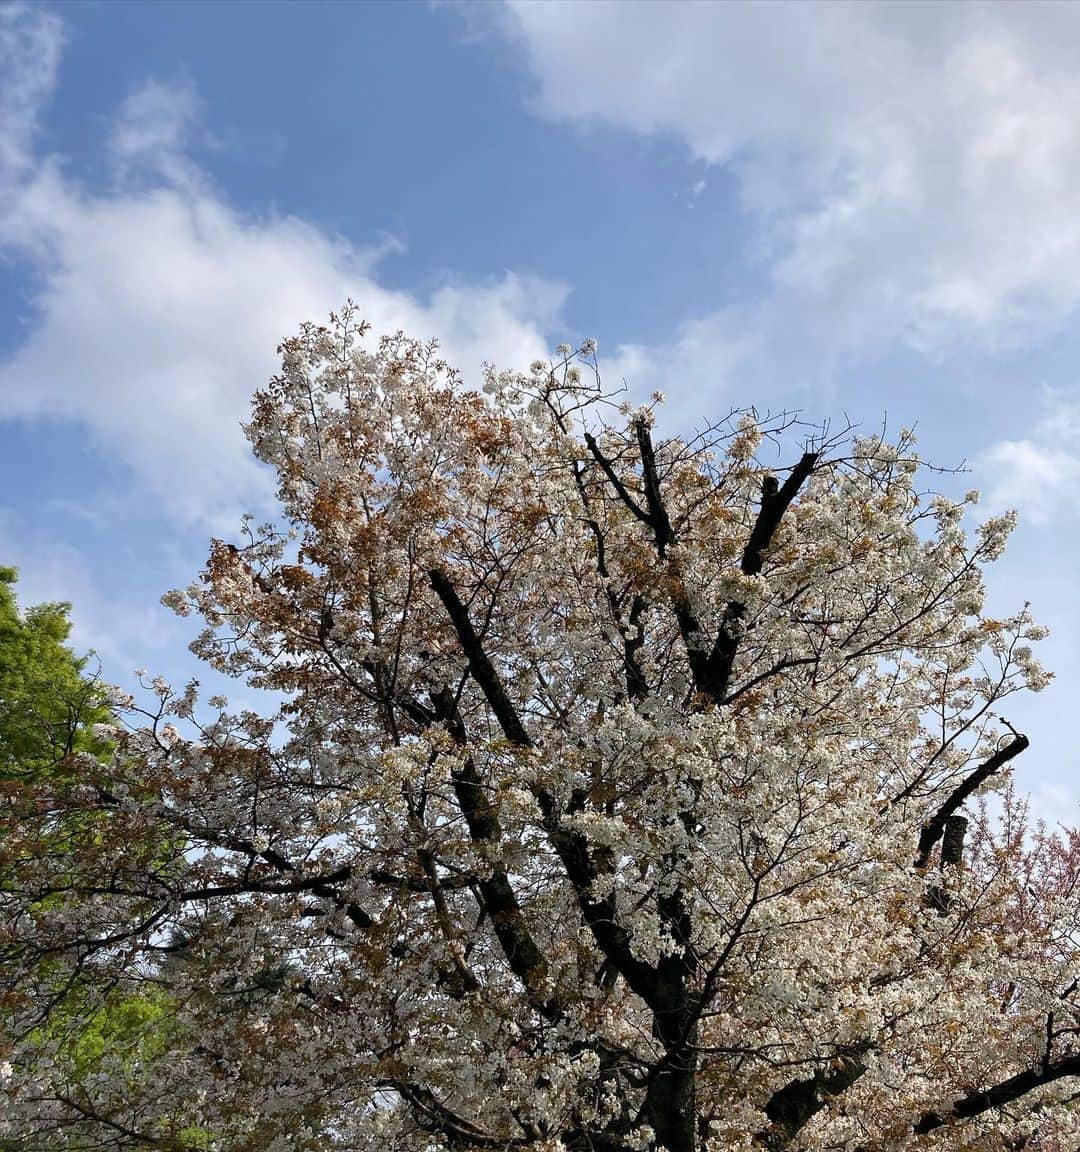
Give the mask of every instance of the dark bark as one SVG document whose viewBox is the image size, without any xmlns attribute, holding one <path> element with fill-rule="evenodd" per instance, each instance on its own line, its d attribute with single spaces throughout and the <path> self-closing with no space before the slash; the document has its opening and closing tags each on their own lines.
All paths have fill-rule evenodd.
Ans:
<svg viewBox="0 0 1080 1152">
<path fill-rule="evenodd" d="M 783 516 L 810 475 L 819 458 L 818 452 L 805 452 L 781 487 L 775 477 L 768 477 L 763 481 L 760 510 L 741 558 L 740 569 L 744 575 L 753 576 L 761 573 L 765 556 Z M 698 687 L 705 695 L 719 703 L 723 700 L 730 680 L 740 639 L 741 625 L 746 609 L 743 603 L 733 600 L 726 607 L 718 634 L 708 658 Z"/>
<path fill-rule="evenodd" d="M 584 438 L 588 448 L 623 503 L 637 519 L 646 524 L 651 525 L 650 519 L 647 513 L 641 509 L 617 475 L 611 462 L 602 453 L 596 440 L 591 433 L 586 432 Z"/>
<path fill-rule="evenodd" d="M 962 867 L 963 850 L 966 831 L 969 822 L 967 818 L 954 814 L 947 818 L 943 834 L 940 860 L 942 868 L 958 869 Z M 931 887 L 927 894 L 927 904 L 943 915 L 949 914 L 952 904 L 952 895 L 944 884 Z"/>
<path fill-rule="evenodd" d="M 856 1047 L 840 1055 L 831 1067 L 819 1069 L 810 1077 L 791 1081 L 772 1095 L 764 1109 L 771 1122 L 771 1127 L 757 1138 L 758 1143 L 769 1149 L 781 1149 L 787 1146 L 807 1123 L 826 1106 L 830 1099 L 840 1095 L 853 1085 L 867 1070 L 865 1054 L 869 1048 L 869 1044 Z"/>
<path fill-rule="evenodd" d="M 658 553 L 662 559 L 665 555 L 667 547 L 674 541 L 675 535 L 666 507 L 661 495 L 655 452 L 648 425 L 644 419 L 638 418 L 634 425 L 638 443 L 642 467 L 648 516 L 647 521 L 652 528 Z"/>
<path fill-rule="evenodd" d="M 529 1137 L 509 1138 L 499 1135 L 490 1134 L 467 1118 L 456 1113 L 439 1099 L 428 1088 L 398 1079 L 385 1081 L 385 1087 L 394 1090 L 408 1104 L 417 1123 L 425 1131 L 438 1135 L 451 1147 L 459 1147 L 465 1149 L 490 1148 L 503 1150 L 528 1145 L 530 1141 Z"/>
<path fill-rule="evenodd" d="M 1064 1078 L 1080 1076 L 1080 1055 L 1074 1055 L 1055 1062 L 1044 1062 L 1040 1068 L 1025 1071 L 982 1091 L 972 1093 L 955 1101 L 952 1107 L 944 1113 L 927 1112 L 914 1125 L 915 1134 L 925 1134 L 952 1122 L 972 1119 L 990 1110 L 1003 1107 L 1040 1087 Z"/>
<path fill-rule="evenodd" d="M 942 866 L 950 866 L 958 868 L 962 866 L 963 851 L 966 832 L 969 822 L 967 818 L 959 815 L 951 815 L 946 821 L 943 837 L 940 857 Z"/>
<path fill-rule="evenodd" d="M 924 867 L 928 864 L 933 847 L 943 836 L 949 819 L 981 784 L 1029 746 L 1029 738 L 1019 733 L 1012 741 L 989 757 L 960 784 L 925 825 L 921 831 L 915 863 L 916 867 Z"/>
<path fill-rule="evenodd" d="M 655 1036 L 664 1044 L 665 1054 L 653 1070 L 641 1112 L 641 1119 L 655 1130 L 657 1143 L 672 1152 L 693 1152 L 696 1145 L 697 1116 L 696 1097 L 697 1000 L 687 988 L 687 967 L 680 956 L 664 957 L 660 962 L 653 1011 Z"/>
<path fill-rule="evenodd" d="M 629 615 L 629 623 L 635 630 L 634 637 L 624 636 L 624 667 L 628 698 L 634 701 L 643 700 L 648 694 L 648 684 L 638 662 L 637 655 L 644 645 L 645 640 L 643 618 L 647 605 L 645 599 L 639 594 L 633 598 Z"/>
<path fill-rule="evenodd" d="M 507 739 L 512 743 L 521 747 L 531 747 L 532 743 L 493 665 L 485 652 L 468 616 L 468 612 L 446 574 L 437 568 L 428 572 L 431 585 L 442 602 L 453 624 L 464 654 L 468 661 L 470 673 L 483 692 Z"/>
<path fill-rule="evenodd" d="M 696 1065 L 691 1047 L 684 1044 L 667 1054 L 655 1070 L 641 1114 L 641 1120 L 653 1128 L 657 1145 L 661 1145 L 671 1152 L 694 1152 L 696 1145 Z"/>
<path fill-rule="evenodd" d="M 555 1000 L 546 996 L 541 988 L 548 971 L 547 962 L 533 938 L 505 869 L 497 862 L 492 864 L 491 875 L 477 879 L 477 890 L 511 971 L 521 980 L 532 1006 L 548 1019 L 560 1019 L 562 1009 Z M 471 755 L 466 755 L 460 765 L 450 772 L 456 800 L 474 842 L 496 846 L 502 836 L 497 809 L 490 801 Z M 455 742 L 465 747 L 467 735 L 451 690 L 445 689 L 431 694 L 433 705 Z"/>
<path fill-rule="evenodd" d="M 583 917 L 607 963 L 625 979 L 629 987 L 655 1010 L 657 995 L 656 971 L 652 966 L 634 957 L 630 949 L 629 934 L 618 922 L 614 897 L 609 896 L 597 901 L 591 894 L 592 885 L 599 873 L 584 836 L 562 827 L 559 809 L 553 798 L 544 790 L 536 788 L 535 793 L 540 806 L 545 830 L 560 859 L 574 892 Z"/>
<path fill-rule="evenodd" d="M 707 701 L 722 703 L 731 675 L 739 642 L 740 623 L 745 613 L 745 605 L 736 601 L 728 604 L 716 639 L 710 647 L 686 594 L 677 588 L 673 593 L 673 607 L 696 690 Z M 639 448 L 645 503 L 644 509 L 620 480 L 611 461 L 604 456 L 593 435 L 586 433 L 585 440 L 590 451 L 622 502 L 636 518 L 651 529 L 658 557 L 664 559 L 676 533 L 661 492 L 655 451 L 647 421 L 639 417 L 633 425 Z M 818 462 L 819 452 L 806 452 L 781 486 L 774 477 L 767 477 L 762 486 L 761 506 L 741 558 L 741 571 L 747 575 L 757 575 L 763 568 L 765 555 L 783 516 Z"/>
<path fill-rule="evenodd" d="M 697 1024 L 701 997 L 693 990 L 698 963 L 692 942 L 692 922 L 682 890 L 678 887 L 658 899 L 658 910 L 661 921 L 679 948 L 673 954 L 662 956 L 657 965 L 657 986 L 654 1010 L 654 1034 L 665 1046 L 665 1055 L 657 1069 L 646 1098 L 643 1113 L 657 1132 L 657 1141 L 673 1151 L 693 1148 L 696 1128 L 696 1066 Z M 683 813 L 688 826 L 692 821 L 691 813 Z M 676 861 L 673 856 L 666 863 L 673 870 Z"/>
<path fill-rule="evenodd" d="M 589 894 L 598 873 L 584 837 L 563 827 L 559 807 L 546 790 L 538 785 L 533 789 L 542 812 L 544 826 L 575 892 L 578 904 L 599 948 L 632 989 L 649 1003 L 654 995 L 655 969 L 631 956 L 628 933 L 617 922 L 613 896 L 598 901 Z M 447 609 L 468 660 L 471 673 L 480 686 L 506 737 L 519 747 L 532 747 L 524 727 L 473 627 L 463 604 L 446 575 L 437 569 L 429 574 L 433 587 Z M 498 906 L 505 909 L 507 941 L 504 947 L 512 946 L 511 964 L 524 965 L 527 959 L 535 959 L 540 953 L 510 935 L 513 907 L 509 902 L 512 892 L 506 880 L 505 891 L 496 894 Z M 460 778 L 458 773 L 454 780 L 467 822 L 487 802 L 477 779 Z M 465 729 L 449 691 L 432 697 L 435 707 L 443 715 L 449 731 L 459 743 L 465 744 Z M 495 835 L 498 830 L 481 825 L 475 835 Z M 470 757 L 463 772 L 472 764 Z"/>
</svg>

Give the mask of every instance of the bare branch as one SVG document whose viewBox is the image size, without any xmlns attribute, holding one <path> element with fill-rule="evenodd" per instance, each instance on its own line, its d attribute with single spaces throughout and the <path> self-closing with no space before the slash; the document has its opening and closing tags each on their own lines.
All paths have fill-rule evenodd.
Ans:
<svg viewBox="0 0 1080 1152">
<path fill-rule="evenodd" d="M 929 860 L 933 847 L 944 834 L 947 821 L 978 787 L 1029 746 L 1029 740 L 1025 735 L 1019 734 L 1011 741 L 988 758 L 959 785 L 929 821 L 924 825 L 919 839 L 918 852 L 915 862 L 916 867 L 925 867 Z"/>
<path fill-rule="evenodd" d="M 603 454 L 595 438 L 592 434 L 586 431 L 584 437 L 587 446 L 615 490 L 620 499 L 636 518 L 647 525 L 652 526 L 651 520 L 648 514 L 637 504 L 615 472 L 611 463 Z"/>
<path fill-rule="evenodd" d="M 466 609 L 446 574 L 439 569 L 432 569 L 429 573 L 430 583 L 448 612 L 469 665 L 470 672 L 487 699 L 507 739 L 518 747 L 531 747 L 532 743 L 513 704 L 510 700 L 494 667 L 484 650 L 470 620 Z"/>
<path fill-rule="evenodd" d="M 744 576 L 758 575 L 763 567 L 765 554 L 784 514 L 813 470 L 819 458 L 818 452 L 805 452 L 781 487 L 775 477 L 766 477 L 762 485 L 762 495 L 759 513 L 741 557 L 740 568 Z M 739 625 L 746 612 L 745 603 L 731 600 L 726 607 L 719 631 L 698 686 L 708 697 L 718 702 L 722 701 L 730 679 L 740 640 Z"/>
</svg>

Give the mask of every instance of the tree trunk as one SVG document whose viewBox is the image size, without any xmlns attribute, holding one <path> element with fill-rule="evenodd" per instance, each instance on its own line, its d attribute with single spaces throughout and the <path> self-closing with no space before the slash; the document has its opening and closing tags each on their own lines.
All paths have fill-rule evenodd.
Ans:
<svg viewBox="0 0 1080 1152">
<path fill-rule="evenodd" d="M 654 1070 L 641 1113 L 642 1121 L 652 1127 L 655 1133 L 655 1143 L 671 1152 L 694 1152 L 696 1145 L 696 1053 L 697 1027 L 693 1020 L 693 1004 L 685 985 L 685 970 L 681 957 L 668 957 L 661 961 L 661 973 L 667 967 L 667 979 L 662 982 L 662 1003 L 654 1014 L 654 1034 L 665 1044 L 666 1054 Z"/>
<path fill-rule="evenodd" d="M 642 1120 L 652 1127 L 655 1133 L 655 1143 L 671 1152 L 694 1152 L 696 1121 L 696 1077 L 695 1060 L 692 1052 L 685 1051 L 679 1056 L 671 1056 L 659 1072 L 649 1090 Z"/>
</svg>

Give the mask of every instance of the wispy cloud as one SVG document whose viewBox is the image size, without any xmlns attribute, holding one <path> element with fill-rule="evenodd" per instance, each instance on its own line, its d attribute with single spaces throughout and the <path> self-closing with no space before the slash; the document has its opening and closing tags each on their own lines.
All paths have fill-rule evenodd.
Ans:
<svg viewBox="0 0 1080 1152">
<path fill-rule="evenodd" d="M 1080 9 L 1073 5 L 850 3 L 617 4 L 598 0 L 582 5 L 510 0 L 495 20 L 500 32 L 518 46 L 535 81 L 534 106 L 541 114 L 571 123 L 680 137 L 692 156 L 732 173 L 772 278 L 774 329 L 828 333 L 828 346 L 856 355 L 900 340 L 936 355 L 973 341 L 982 346 L 1031 341 L 1080 307 L 1080 228 L 1072 205 L 1080 174 Z"/>
<path fill-rule="evenodd" d="M 1021 438 L 1002 440 L 992 445 L 976 462 L 976 474 L 986 479 L 986 502 L 992 510 L 1015 508 L 1029 521 L 1041 525 L 1062 514 L 1074 516 L 1078 510 L 1077 493 L 1080 489 L 1080 397 L 1047 388 L 1043 390 L 1040 416 Z"/>
<path fill-rule="evenodd" d="M 128 96 L 115 121 L 108 143 L 110 159 L 118 179 L 124 184 L 141 177 L 194 191 L 204 178 L 190 154 L 193 133 L 198 127 L 199 101 L 193 82 L 185 78 L 168 84 L 153 78 Z"/>
<path fill-rule="evenodd" d="M 265 508 L 272 498 L 271 478 L 252 461 L 241 433 L 251 394 L 276 370 L 275 347 L 304 320 L 321 320 L 350 296 L 377 330 L 439 337 L 452 363 L 473 374 L 487 358 L 515 367 L 543 354 L 566 291 L 561 285 L 511 273 L 483 282 L 448 283 L 424 301 L 379 284 L 377 261 L 395 249 L 396 241 L 383 239 L 365 251 L 298 218 L 240 213 L 203 175 L 187 150 L 198 131 L 198 96 L 188 80 L 172 85 L 154 80 L 133 94 L 119 111 L 108 143 L 119 181 L 111 191 L 94 195 L 66 177 L 60 165 L 29 152 L 33 123 L 55 80 L 56 62 L 41 64 L 42 45 L 57 55 L 63 32 L 56 19 L 37 7 L 3 11 L 9 104 L 19 112 L 6 150 L 21 161 L 8 172 L 0 217 L 0 251 L 31 264 L 41 283 L 30 333 L 0 369 L 0 417 L 53 418 L 82 425 L 99 451 L 126 464 L 170 519 L 218 527 L 234 524 L 240 510 Z"/>
<path fill-rule="evenodd" d="M 185 641 L 183 630 L 177 628 L 167 612 L 150 599 L 144 604 L 134 603 L 128 589 L 118 582 L 106 586 L 95 577 L 92 566 L 78 549 L 41 533 L 17 531 L 10 518 L 0 511 L 0 555 L 5 563 L 16 562 L 19 574 L 16 591 L 22 608 L 46 602 L 67 602 L 73 604 L 71 646 L 80 657 L 94 653 L 93 671 L 100 662 L 108 676 L 121 677 L 159 653 L 169 640 L 174 651 L 182 651 Z"/>
<path fill-rule="evenodd" d="M 39 110 L 53 89 L 64 42 L 63 25 L 59 18 L 47 11 L 16 3 L 0 7 L 0 195 L 30 163 Z"/>
</svg>

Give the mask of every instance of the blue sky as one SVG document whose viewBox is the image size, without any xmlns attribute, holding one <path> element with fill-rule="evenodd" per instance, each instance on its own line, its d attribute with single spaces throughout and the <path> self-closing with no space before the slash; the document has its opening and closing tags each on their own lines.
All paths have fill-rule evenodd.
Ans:
<svg viewBox="0 0 1080 1152">
<path fill-rule="evenodd" d="M 1022 776 L 1042 814 L 1075 820 L 1080 762 L 1068 712 L 1080 694 L 1078 491 L 1080 480 L 1080 6 L 1052 5 L 588 3 L 85 4 L 0 6 L 0 561 L 20 566 L 22 600 L 71 599 L 80 646 L 97 648 L 107 677 L 125 683 L 137 665 L 183 680 L 195 671 L 184 650 L 192 629 L 157 605 L 161 592 L 193 578 L 211 534 L 232 535 L 241 511 L 270 512 L 271 490 L 238 431 L 251 393 L 274 370 L 276 341 L 352 296 L 376 327 L 438 337 L 468 379 L 485 359 L 521 367 L 561 342 L 597 338 L 605 376 L 642 395 L 661 387 L 676 429 L 739 405 L 802 408 L 809 417 L 918 426 L 924 455 L 945 466 L 967 461 L 988 510 L 1017 506 L 1022 526 L 991 580 L 994 607 L 1003 614 L 1028 599 L 1053 632 L 1042 653 L 1057 682 L 1012 713 L 1034 740 Z"/>
</svg>

